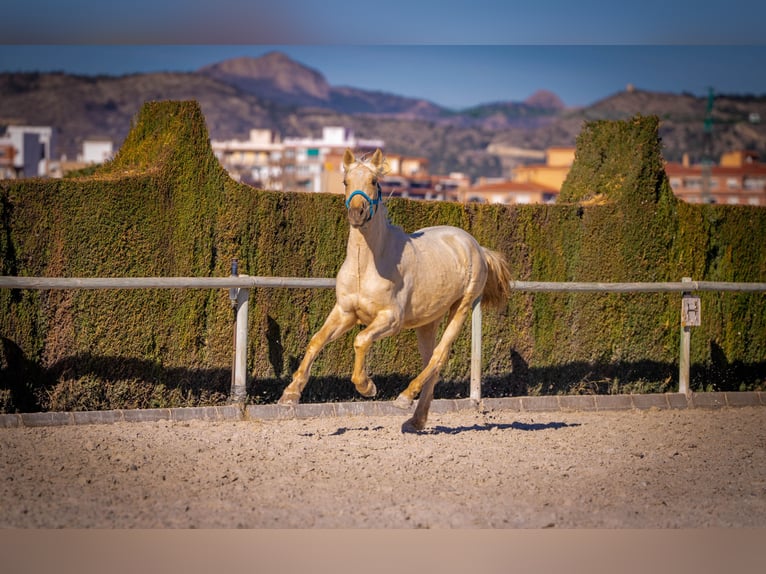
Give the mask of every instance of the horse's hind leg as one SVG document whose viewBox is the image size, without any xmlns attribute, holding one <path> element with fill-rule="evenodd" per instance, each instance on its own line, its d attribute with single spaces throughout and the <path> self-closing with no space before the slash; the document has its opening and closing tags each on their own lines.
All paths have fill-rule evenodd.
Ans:
<svg viewBox="0 0 766 574">
<path fill-rule="evenodd" d="M 318 354 L 327 343 L 338 338 L 352 328 L 356 323 L 356 315 L 345 312 L 337 304 L 330 313 L 322 327 L 312 338 L 304 356 L 298 368 L 293 375 L 291 383 L 285 388 L 278 404 L 295 404 L 299 402 L 301 394 L 308 380 L 311 367 Z"/>
<path fill-rule="evenodd" d="M 422 360 L 422 368 L 426 368 L 433 354 L 434 348 L 436 344 L 436 337 L 439 326 L 441 322 L 441 318 L 431 323 L 416 328 L 418 347 Z M 399 394 L 393 404 L 399 408 L 405 409 L 409 408 L 420 391 L 420 387 L 415 387 L 411 381 L 409 386 Z"/>
<path fill-rule="evenodd" d="M 472 307 L 472 299 L 464 298 L 460 302 L 449 321 L 441 339 L 435 348 L 431 359 L 425 369 L 409 385 L 421 390 L 414 416 L 403 424 L 402 431 L 417 430 L 422 430 L 426 423 L 429 409 L 433 396 L 434 387 L 437 381 L 439 372 L 448 358 L 452 343 L 457 337 Z"/>
</svg>

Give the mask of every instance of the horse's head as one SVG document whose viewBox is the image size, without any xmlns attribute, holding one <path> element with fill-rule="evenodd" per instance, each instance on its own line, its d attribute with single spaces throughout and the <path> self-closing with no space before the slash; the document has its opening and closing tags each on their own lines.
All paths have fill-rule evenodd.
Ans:
<svg viewBox="0 0 766 574">
<path fill-rule="evenodd" d="M 350 149 L 346 149 L 343 160 L 345 195 L 349 221 L 351 226 L 358 228 L 363 226 L 374 217 L 381 199 L 380 179 L 386 172 L 386 162 L 380 149 L 377 149 L 370 160 L 356 159 Z"/>
</svg>

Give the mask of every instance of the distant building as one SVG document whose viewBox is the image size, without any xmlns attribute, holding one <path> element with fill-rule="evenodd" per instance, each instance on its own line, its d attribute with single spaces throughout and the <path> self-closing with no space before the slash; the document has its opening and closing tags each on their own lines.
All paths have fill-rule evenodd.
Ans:
<svg viewBox="0 0 766 574">
<path fill-rule="evenodd" d="M 541 164 L 545 162 L 546 156 L 546 152 L 543 150 L 524 148 L 496 143 L 492 143 L 487 148 L 487 152 L 495 156 L 499 159 L 501 166 L 501 173 L 507 179 L 512 179 L 513 170 L 519 167 L 531 164 Z"/>
<path fill-rule="evenodd" d="M 15 147 L 10 143 L 6 143 L 4 144 L 0 143 L 0 179 L 8 179 L 16 176 L 16 170 L 14 165 L 14 161 L 16 152 Z"/>
<path fill-rule="evenodd" d="M 73 172 L 84 169 L 90 166 L 100 165 L 112 160 L 114 157 L 114 146 L 112 140 L 108 138 L 102 138 L 94 137 L 86 139 L 82 142 L 81 152 L 77 154 L 76 159 L 69 159 L 65 156 L 62 156 L 59 161 L 52 163 L 49 175 L 52 177 L 62 177 Z"/>
<path fill-rule="evenodd" d="M 431 175 L 433 189 L 439 199 L 444 200 L 460 201 L 461 196 L 471 187 L 471 180 L 467 175 L 461 172 L 453 172 L 447 176 Z"/>
<path fill-rule="evenodd" d="M 711 166 L 707 169 L 701 164 L 691 165 L 687 154 L 681 163 L 666 163 L 665 170 L 674 193 L 678 198 L 691 203 L 701 203 L 706 201 L 712 203 L 766 206 L 766 164 L 760 162 L 758 154 L 752 151 L 738 150 L 723 154 L 718 165 Z"/>
<path fill-rule="evenodd" d="M 248 140 L 212 141 L 211 145 L 216 156 L 234 178 L 254 186 L 272 190 L 343 193 L 342 158 L 347 147 L 362 155 L 384 148 L 384 142 L 378 139 L 360 140 L 347 128 L 330 126 L 323 128 L 321 138 L 282 138 L 272 130 L 252 129 Z M 386 156 L 389 168 L 388 174 L 381 182 L 383 196 L 428 200 L 514 204 L 554 203 L 573 163 L 575 154 L 575 147 L 551 147 L 544 151 L 545 163 L 527 163 L 513 168 L 511 179 L 481 179 L 473 186 L 465 174 L 430 175 L 428 158 L 390 154 Z M 703 202 L 705 186 L 709 186 L 708 196 L 712 202 L 730 204 L 766 205 L 766 165 L 760 162 L 757 153 L 749 151 L 733 151 L 723 155 L 719 165 L 711 167 L 705 172 L 702 165 L 689 165 L 688 157 L 680 164 L 666 163 L 666 171 L 673 191 L 680 199 L 690 202 Z M 533 149 L 529 158 L 535 159 L 541 154 Z M 524 151 L 513 149 L 514 158 Z M 0 168 L 5 163 L 0 150 Z M 705 185 L 706 172 L 710 174 Z"/>
<path fill-rule="evenodd" d="M 401 157 L 398 171 L 394 173 L 407 177 L 427 177 L 429 173 L 429 162 L 427 158 L 419 157 Z"/>
<path fill-rule="evenodd" d="M 511 178 L 482 178 L 472 187 L 462 190 L 458 197 L 459 201 L 510 204 L 546 204 L 555 203 L 563 183 L 570 169 L 574 159 L 575 147 L 550 147 L 543 152 L 511 148 L 505 150 L 506 155 L 526 159 L 525 163 L 515 165 L 511 171 Z M 545 163 L 533 162 L 544 157 Z M 527 160 L 533 160 L 532 164 Z"/>
<path fill-rule="evenodd" d="M 384 198 L 393 197 L 409 197 L 410 183 L 409 179 L 399 175 L 393 174 L 388 174 L 380 181 L 382 194 Z"/>
<path fill-rule="evenodd" d="M 461 198 L 462 202 L 471 202 L 513 204 L 555 203 L 560 189 L 529 182 L 505 181 L 484 181 L 480 180 L 476 185 L 464 191 Z"/>
<path fill-rule="evenodd" d="M 222 165 L 234 179 L 248 183 L 256 187 L 278 190 L 283 189 L 282 176 L 282 163 L 284 147 L 278 134 L 268 129 L 251 129 L 248 140 L 236 140 L 212 141 L 211 145 L 214 153 Z"/>
<path fill-rule="evenodd" d="M 84 140 L 82 146 L 82 153 L 78 160 L 87 165 L 102 164 L 113 159 L 114 154 L 113 143 L 110 139 L 104 138 L 93 138 Z"/>
<path fill-rule="evenodd" d="M 766 206 L 766 164 L 760 162 L 757 152 L 745 150 L 735 150 L 723 154 L 717 166 L 691 165 L 687 154 L 681 163 L 665 163 L 665 169 L 673 192 L 679 199 L 692 203 L 709 202 L 723 204 L 734 204 Z M 546 150 L 546 162 L 542 164 L 529 164 L 513 168 L 511 180 L 481 181 L 465 193 L 461 201 L 477 201 L 511 203 L 553 203 L 558 195 L 574 160 L 575 147 L 553 147 Z"/>
<path fill-rule="evenodd" d="M 550 189 L 560 190 L 574 161 L 575 147 L 550 147 L 545 152 L 545 164 L 533 164 L 516 167 L 512 172 L 512 181 L 519 183 L 534 184 L 544 189 Z"/>
<path fill-rule="evenodd" d="M 54 141 L 53 128 L 46 126 L 33 126 L 12 125 L 4 127 L 0 126 L 0 146 L 4 151 L 0 163 L 3 177 L 43 177 L 49 175 Z"/>
<path fill-rule="evenodd" d="M 377 139 L 368 140 L 356 138 L 352 130 L 341 127 L 323 127 L 321 138 L 286 138 L 282 140 L 273 130 L 251 129 L 249 140 L 212 141 L 211 145 L 216 156 L 233 178 L 257 187 L 274 190 L 317 192 L 335 192 L 342 181 L 341 157 L 347 147 L 360 154 L 370 153 L 379 148 L 384 149 L 384 141 Z"/>
</svg>

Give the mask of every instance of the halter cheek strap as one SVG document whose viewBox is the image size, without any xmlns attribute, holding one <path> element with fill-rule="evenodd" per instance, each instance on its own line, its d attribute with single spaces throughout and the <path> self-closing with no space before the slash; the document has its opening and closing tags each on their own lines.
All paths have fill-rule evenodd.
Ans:
<svg viewBox="0 0 766 574">
<path fill-rule="evenodd" d="M 375 209 L 380 202 L 380 191 L 378 188 L 378 198 L 374 199 L 370 198 L 364 191 L 360 190 L 356 190 L 351 193 L 347 199 L 345 203 L 348 210 L 350 207 L 350 203 L 353 197 L 357 195 L 361 195 L 369 204 L 369 218 L 371 219 L 374 215 Z"/>
</svg>

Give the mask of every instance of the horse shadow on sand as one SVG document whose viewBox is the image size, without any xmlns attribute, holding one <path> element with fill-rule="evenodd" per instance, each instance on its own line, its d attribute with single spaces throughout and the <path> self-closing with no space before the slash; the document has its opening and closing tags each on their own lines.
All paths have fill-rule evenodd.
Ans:
<svg viewBox="0 0 766 574">
<path fill-rule="evenodd" d="M 468 426 L 450 427 L 439 425 L 416 432 L 418 434 L 446 434 L 453 435 L 465 432 L 485 432 L 513 430 L 520 431 L 535 431 L 556 430 L 564 428 L 575 427 L 581 426 L 581 423 L 550 422 L 546 423 L 526 423 L 515 421 L 511 423 L 492 423 L 476 424 Z"/>
<path fill-rule="evenodd" d="M 469 426 L 449 427 L 441 425 L 437 425 L 420 431 L 406 428 L 406 424 L 402 427 L 402 432 L 410 434 L 429 435 L 438 435 L 445 434 L 454 435 L 466 432 L 492 432 L 513 430 L 518 431 L 535 431 L 556 430 L 564 428 L 575 427 L 581 426 L 581 423 L 550 422 L 546 423 L 527 423 L 515 421 L 511 423 L 494 423 L 474 424 Z M 354 428 L 341 427 L 328 435 L 331 436 L 338 436 L 355 431 L 375 431 L 384 429 L 380 426 L 372 427 L 366 426 Z"/>
</svg>

